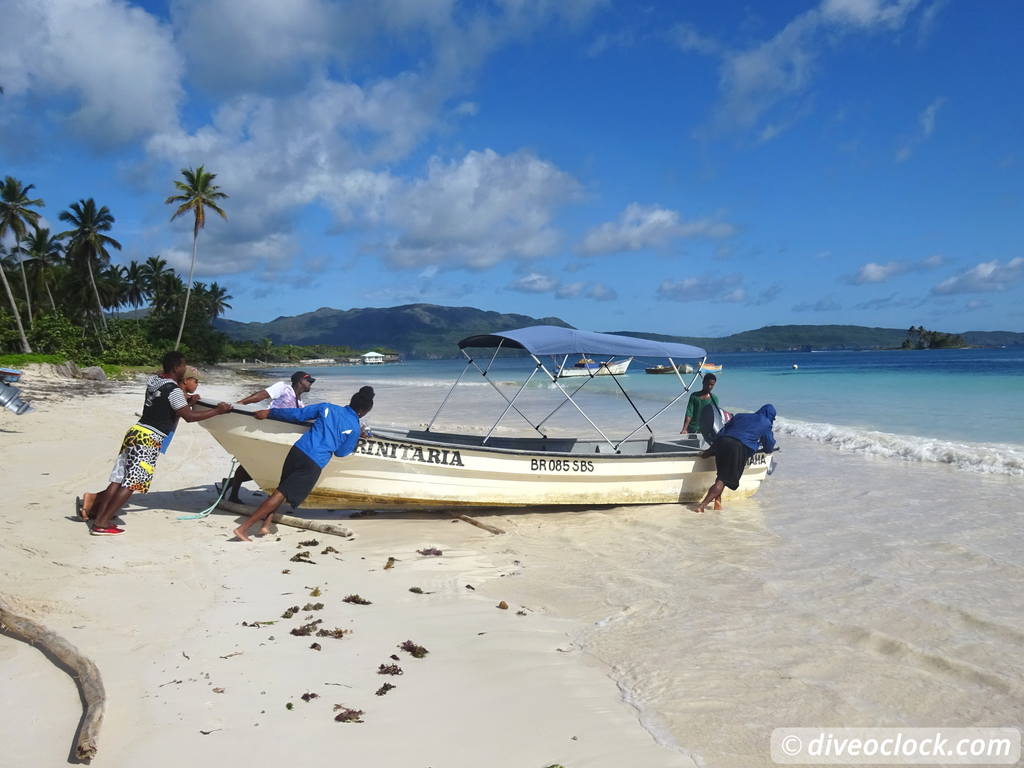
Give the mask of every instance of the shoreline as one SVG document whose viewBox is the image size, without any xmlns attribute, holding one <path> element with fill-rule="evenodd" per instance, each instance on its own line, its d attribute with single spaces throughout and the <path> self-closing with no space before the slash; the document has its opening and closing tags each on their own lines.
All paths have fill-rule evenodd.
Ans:
<svg viewBox="0 0 1024 768">
<path fill-rule="evenodd" d="M 109 700 L 94 765 L 177 765 L 184 761 L 247 760 L 255 765 L 326 755 L 381 765 L 611 765 L 694 766 L 681 751 L 659 747 L 604 665 L 572 645 L 583 624 L 512 603 L 507 611 L 495 607 L 498 599 L 528 553 L 508 554 L 513 547 L 472 526 L 433 516 L 391 514 L 343 520 L 356 536 L 350 541 L 286 528 L 252 546 L 228 541 L 234 517 L 218 513 L 203 521 L 175 521 L 176 516 L 206 507 L 227 456 L 199 425 L 182 425 L 168 454 L 161 457 L 151 493 L 134 496 L 124 514 L 128 535 L 112 539 L 89 537 L 83 524 L 73 520 L 74 495 L 103 485 L 124 430 L 140 404 L 141 383 L 47 382 L 47 396 L 36 397 L 43 379 L 29 374 L 23 390 L 37 402 L 36 414 L 0 416 L 0 446 L 11 483 L 0 556 L 4 593 L 22 612 L 64 636 L 99 665 Z M 71 680 L 30 647 L 0 635 L 0 702 L 11 716 L 0 730 L 7 756 L 19 765 L 64 764 L 81 709 Z M 200 388 L 207 396 L 237 399 L 249 382 L 213 373 Z M 341 639 L 293 637 L 288 630 L 308 620 L 354 631 Z M 365 710 L 364 723 L 335 723 L 333 704 Z M 409 639 L 430 649 L 425 659 L 414 659 L 395 646 Z M 324 608 L 281 619 L 286 607 L 322 601 Z M 406 673 L 392 680 L 375 672 L 381 663 L 398 663 Z M 288 560 L 302 548 L 312 551 L 313 566 Z M 341 598 L 358 592 L 373 605 L 350 605 Z M 373 695 L 384 681 L 398 685 L 384 696 Z M 441 548 L 440 558 L 416 554 L 425 547 Z M 382 569 L 388 556 L 399 559 L 393 569 Z M 253 628 L 241 623 L 277 622 Z M 317 547 L 298 547 L 316 537 Z M 309 596 L 318 584 L 322 597 Z"/>
</svg>

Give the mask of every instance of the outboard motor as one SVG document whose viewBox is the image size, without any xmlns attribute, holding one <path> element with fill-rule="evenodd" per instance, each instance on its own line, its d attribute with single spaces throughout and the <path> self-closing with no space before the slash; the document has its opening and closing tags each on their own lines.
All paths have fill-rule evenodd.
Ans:
<svg viewBox="0 0 1024 768">
<path fill-rule="evenodd" d="M 22 415 L 30 412 L 34 410 L 31 405 L 22 399 L 18 388 L 0 381 L 0 407 L 4 407 L 11 411 L 17 415 Z"/>
</svg>

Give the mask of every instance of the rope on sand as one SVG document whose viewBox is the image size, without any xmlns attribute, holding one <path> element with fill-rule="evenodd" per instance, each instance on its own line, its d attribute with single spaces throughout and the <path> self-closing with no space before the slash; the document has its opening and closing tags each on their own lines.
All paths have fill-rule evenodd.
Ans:
<svg viewBox="0 0 1024 768">
<path fill-rule="evenodd" d="M 209 506 L 201 512 L 189 515 L 182 515 L 177 517 L 177 520 L 193 520 L 205 518 L 211 514 L 214 509 L 216 509 L 223 499 L 229 488 L 234 475 L 239 465 L 237 458 L 232 458 L 231 466 L 228 474 L 224 481 L 218 498 Z"/>
<path fill-rule="evenodd" d="M 105 692 L 99 672 L 94 662 L 84 656 L 64 638 L 36 622 L 14 613 L 9 604 L 0 595 L 0 632 L 37 647 L 52 661 L 74 679 L 79 689 L 84 708 L 74 748 L 76 758 L 85 761 L 91 760 L 97 753 L 97 740 L 105 709 Z"/>
</svg>

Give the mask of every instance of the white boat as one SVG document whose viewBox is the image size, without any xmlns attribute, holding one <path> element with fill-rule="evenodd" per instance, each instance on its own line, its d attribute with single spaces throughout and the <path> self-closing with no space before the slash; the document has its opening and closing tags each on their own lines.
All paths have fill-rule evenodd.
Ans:
<svg viewBox="0 0 1024 768">
<path fill-rule="evenodd" d="M 627 435 L 612 438 L 586 415 L 573 397 L 592 379 L 587 377 L 570 392 L 560 384 L 557 372 L 541 361 L 540 355 L 612 354 L 621 356 L 664 357 L 676 368 L 673 358 L 705 358 L 702 348 L 548 326 L 539 326 L 469 338 L 459 343 L 468 363 L 425 430 L 375 430 L 373 437 L 361 440 L 352 456 L 331 459 L 303 507 L 327 509 L 563 508 L 567 507 L 675 503 L 700 500 L 715 478 L 715 462 L 698 455 L 706 447 L 696 436 L 656 439 L 650 422 L 688 394 L 700 374 L 694 374 L 687 384 L 680 375 L 681 393 L 647 419 L 626 394 L 641 423 Z M 236 456 L 260 487 L 268 493 L 275 489 L 287 451 L 308 427 L 274 420 L 258 420 L 237 407 L 233 412 L 200 422 L 228 452 Z M 474 367 L 505 401 L 507 406 L 486 435 L 455 434 L 431 429 L 463 377 Z M 524 349 L 534 361 L 533 370 L 511 398 L 486 376 L 500 349 Z M 519 396 L 538 373 L 549 379 L 565 398 L 545 418 L 534 424 L 515 404 Z M 573 405 L 597 435 L 591 437 L 557 437 L 544 434 L 543 424 L 566 404 Z M 725 490 L 725 500 L 754 494 L 772 468 L 772 455 L 761 453 L 752 455 L 737 491 Z M 527 422 L 536 434 L 526 437 L 497 437 L 493 434 L 499 423 L 512 412 Z M 493 347 L 494 352 L 483 366 L 466 350 Z"/>
<path fill-rule="evenodd" d="M 556 371 L 559 378 L 602 375 L 621 375 L 626 374 L 632 359 L 631 357 L 620 361 L 608 361 L 596 362 L 589 358 L 583 358 L 570 367 L 561 367 Z"/>
</svg>

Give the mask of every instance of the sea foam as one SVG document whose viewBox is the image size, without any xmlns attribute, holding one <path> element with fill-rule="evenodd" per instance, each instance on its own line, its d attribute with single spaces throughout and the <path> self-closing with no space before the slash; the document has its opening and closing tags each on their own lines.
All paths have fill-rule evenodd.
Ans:
<svg viewBox="0 0 1024 768">
<path fill-rule="evenodd" d="M 845 450 L 908 461 L 948 464 L 965 471 L 1013 476 L 1024 476 L 1024 452 L 1018 447 L 1001 444 L 955 442 L 925 437 L 895 434 L 872 430 L 779 418 L 775 424 L 775 435 L 790 435 L 833 446 Z"/>
</svg>

